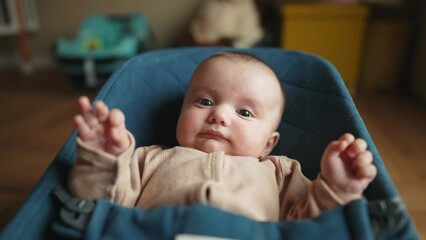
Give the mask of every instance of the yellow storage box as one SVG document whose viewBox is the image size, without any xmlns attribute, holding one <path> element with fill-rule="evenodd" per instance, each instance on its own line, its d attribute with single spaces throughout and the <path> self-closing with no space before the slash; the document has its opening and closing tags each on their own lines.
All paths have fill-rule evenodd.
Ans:
<svg viewBox="0 0 426 240">
<path fill-rule="evenodd" d="M 363 50 L 364 37 L 366 25 L 366 21 L 369 10 L 367 6 L 358 4 L 349 5 L 339 4 L 323 4 L 316 3 L 312 4 L 282 4 L 281 11 L 283 17 L 281 47 L 288 49 L 300 50 L 318 55 L 330 61 L 336 66 L 349 89 L 352 93 L 356 90 L 359 76 Z"/>
</svg>

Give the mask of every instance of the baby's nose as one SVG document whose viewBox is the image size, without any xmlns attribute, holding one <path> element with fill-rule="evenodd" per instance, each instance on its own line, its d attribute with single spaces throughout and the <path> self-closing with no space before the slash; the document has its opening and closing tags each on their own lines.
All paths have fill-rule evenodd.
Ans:
<svg viewBox="0 0 426 240">
<path fill-rule="evenodd" d="M 223 126 L 228 126 L 231 124 L 232 120 L 232 110 L 231 110 L 226 107 L 222 106 L 218 106 L 213 109 L 212 108 L 212 112 L 209 117 L 209 121 L 215 123 L 219 124 Z"/>
</svg>

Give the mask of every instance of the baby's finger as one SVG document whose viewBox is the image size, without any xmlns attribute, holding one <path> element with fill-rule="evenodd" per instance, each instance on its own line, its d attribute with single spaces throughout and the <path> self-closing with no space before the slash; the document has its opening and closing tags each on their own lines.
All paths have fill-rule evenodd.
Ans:
<svg viewBox="0 0 426 240">
<path fill-rule="evenodd" d="M 80 115 L 76 115 L 75 117 L 74 115 L 73 121 L 76 128 L 78 129 L 84 126 L 82 125 L 85 124 L 84 118 Z"/>
<path fill-rule="evenodd" d="M 357 178 L 361 178 L 372 179 L 376 176 L 377 172 L 377 168 L 372 164 L 371 164 L 357 170 L 356 174 Z"/>
<path fill-rule="evenodd" d="M 110 125 L 115 127 L 119 126 L 123 128 L 125 128 L 125 123 L 124 125 L 125 119 L 125 117 L 123 113 L 118 109 L 112 109 L 110 114 L 109 121 Z"/>
<path fill-rule="evenodd" d="M 76 127 L 78 130 L 78 136 L 84 140 L 88 138 L 91 132 L 91 130 L 89 126 L 87 124 L 84 117 L 81 115 L 76 115 L 74 118 L 74 123 Z"/>
<path fill-rule="evenodd" d="M 342 151 L 346 148 L 345 143 L 346 142 L 340 141 L 333 141 L 329 143 L 326 148 L 323 155 L 323 158 L 330 160 L 331 159 L 340 159 L 339 157 Z"/>
<path fill-rule="evenodd" d="M 97 117 L 98 121 L 103 122 L 107 119 L 109 113 L 109 109 L 107 105 L 102 101 L 97 101 L 94 106 L 95 110 L 95 116 Z"/>
<path fill-rule="evenodd" d="M 89 98 L 85 96 L 80 96 L 78 100 L 78 104 L 80 108 L 82 113 L 87 112 L 91 112 L 92 110 L 92 108 Z"/>
<path fill-rule="evenodd" d="M 351 146 L 350 145 L 355 139 L 353 135 L 348 133 L 344 134 L 337 140 L 332 143 L 336 144 L 336 148 L 334 149 L 336 152 L 337 150 L 339 155 L 349 147 L 347 146 Z"/>
<path fill-rule="evenodd" d="M 113 142 L 116 148 L 122 149 L 126 148 L 129 144 L 126 132 L 124 128 L 112 128 L 110 134 L 111 138 L 110 138 Z"/>
<path fill-rule="evenodd" d="M 91 129 L 99 123 L 93 111 L 93 109 L 89 99 L 85 96 L 83 96 L 79 98 L 78 102 L 80 106 L 82 112 L 81 113 L 85 120 L 87 124 Z"/>
<path fill-rule="evenodd" d="M 342 135 L 339 139 L 339 141 L 345 141 L 349 143 L 352 143 L 355 139 L 355 138 L 352 134 L 348 133 L 346 133 Z"/>
<path fill-rule="evenodd" d="M 114 143 L 115 147 L 119 149 L 123 149 L 127 147 L 129 143 L 126 132 L 125 123 L 125 117 L 123 113 L 118 109 L 112 109 L 110 113 L 109 119 L 109 123 L 111 127 L 110 137 L 111 139 Z"/>
<path fill-rule="evenodd" d="M 356 156 L 354 160 L 352 162 L 352 167 L 355 169 L 361 168 L 369 165 L 372 164 L 373 160 L 373 156 L 371 152 L 367 150 L 363 152 L 362 152 Z"/>
<path fill-rule="evenodd" d="M 350 145 L 346 151 L 349 157 L 354 158 L 359 154 L 367 149 L 367 145 L 366 141 L 360 138 L 358 138 L 351 144 Z"/>
</svg>

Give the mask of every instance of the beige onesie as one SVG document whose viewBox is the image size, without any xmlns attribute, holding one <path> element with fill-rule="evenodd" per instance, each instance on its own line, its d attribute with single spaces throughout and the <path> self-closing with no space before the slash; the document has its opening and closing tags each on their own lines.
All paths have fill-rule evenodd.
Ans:
<svg viewBox="0 0 426 240">
<path fill-rule="evenodd" d="M 296 161 L 283 156 L 269 156 L 259 159 L 251 157 L 231 156 L 226 155 L 222 152 L 206 153 L 193 149 L 181 147 L 167 148 L 159 146 L 142 147 L 135 150 L 135 140 L 129 132 L 131 146 L 118 157 L 90 147 L 77 138 L 78 159 L 70 174 L 69 185 L 71 191 L 75 196 L 85 199 L 92 199 L 103 198 L 125 206 L 150 209 L 166 205 L 175 205 L 208 204 L 223 210 L 243 215 L 259 221 L 273 221 L 291 219 L 311 218 L 328 209 L 341 205 L 342 201 L 320 177 L 311 182 L 301 172 L 300 164 Z"/>
</svg>

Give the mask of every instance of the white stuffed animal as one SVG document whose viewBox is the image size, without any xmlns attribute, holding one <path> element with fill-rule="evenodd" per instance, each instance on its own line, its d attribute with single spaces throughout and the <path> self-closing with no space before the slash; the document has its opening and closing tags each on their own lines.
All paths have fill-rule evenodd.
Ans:
<svg viewBox="0 0 426 240">
<path fill-rule="evenodd" d="M 204 0 L 198 13 L 191 23 L 190 32 L 193 38 L 197 43 L 206 44 L 211 44 L 223 39 L 229 39 L 233 42 L 233 46 L 242 48 L 251 47 L 262 39 L 264 33 L 261 27 L 259 15 L 253 0 Z"/>
</svg>

